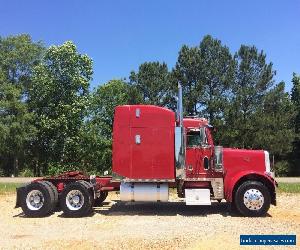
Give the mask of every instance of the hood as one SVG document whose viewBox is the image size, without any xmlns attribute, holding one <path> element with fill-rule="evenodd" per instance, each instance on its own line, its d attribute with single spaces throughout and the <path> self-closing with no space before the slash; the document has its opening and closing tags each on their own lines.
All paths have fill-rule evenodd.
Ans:
<svg viewBox="0 0 300 250">
<path fill-rule="evenodd" d="M 231 171 L 229 172 L 242 171 L 252 170 L 254 171 L 263 173 L 267 171 L 268 173 L 269 171 L 268 167 L 269 159 L 269 155 L 267 151 L 259 150 L 236 149 L 234 148 L 224 148 L 223 151 L 223 164 L 225 173 L 229 170 Z"/>
</svg>

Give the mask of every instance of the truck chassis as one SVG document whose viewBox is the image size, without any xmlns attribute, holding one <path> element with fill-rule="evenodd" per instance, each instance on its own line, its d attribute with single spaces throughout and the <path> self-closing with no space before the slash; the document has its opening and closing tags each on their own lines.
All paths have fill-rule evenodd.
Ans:
<svg viewBox="0 0 300 250">
<path fill-rule="evenodd" d="M 140 183 L 138 182 L 126 182 L 118 180 L 114 180 L 112 176 L 88 176 L 79 171 L 67 172 L 57 176 L 40 178 L 33 181 L 21 187 L 17 188 L 17 196 L 15 208 L 21 207 L 26 216 L 31 217 L 43 217 L 61 209 L 66 217 L 81 217 L 91 214 L 93 207 L 101 206 L 110 191 L 120 191 L 120 188 L 124 188 L 124 184 L 130 188 Z M 158 181 L 154 182 L 149 180 L 148 184 L 156 186 L 159 191 L 162 185 L 167 185 L 167 190 L 170 188 L 177 188 L 178 196 L 186 199 L 186 205 L 210 205 L 210 200 L 216 200 L 220 202 L 223 198 L 223 183 L 219 183 L 220 180 L 211 180 L 207 179 L 206 181 L 212 184 L 209 189 L 201 189 L 206 180 L 198 181 L 198 189 L 190 189 L 189 187 L 195 188 L 195 180 L 190 180 L 183 183 L 179 181 L 163 182 Z M 276 196 L 275 189 L 271 189 L 258 180 L 249 180 L 238 187 L 235 193 L 247 183 L 247 185 L 254 185 L 261 188 L 249 188 L 250 195 L 254 195 L 258 193 L 263 197 L 252 201 L 252 206 L 259 206 L 263 199 L 265 206 L 264 211 L 259 213 L 255 213 L 256 210 L 242 211 L 238 205 L 240 201 L 236 202 L 233 198 L 231 204 L 233 208 L 245 216 L 260 216 L 265 215 L 271 203 L 276 205 Z M 166 196 L 162 195 L 155 191 L 154 198 L 150 198 L 149 191 L 145 200 L 145 190 L 142 191 L 141 197 L 135 195 L 132 188 L 120 199 L 124 201 L 167 201 L 168 198 L 161 198 Z M 203 201 L 200 200 L 203 195 L 203 190 L 208 190 L 210 198 Z M 189 197 L 189 192 L 193 192 L 193 190 L 201 190 L 198 196 L 193 194 Z M 144 180 L 140 185 L 144 188 Z M 183 192 L 183 186 L 186 192 Z M 233 194 L 234 198 L 237 195 Z"/>
</svg>

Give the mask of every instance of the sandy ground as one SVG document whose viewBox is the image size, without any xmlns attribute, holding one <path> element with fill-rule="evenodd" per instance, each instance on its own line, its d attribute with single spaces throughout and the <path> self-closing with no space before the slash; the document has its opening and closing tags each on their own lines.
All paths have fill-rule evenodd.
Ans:
<svg viewBox="0 0 300 250">
<path fill-rule="evenodd" d="M 46 218 L 25 218 L 20 208 L 14 210 L 15 195 L 0 195 L 0 249 L 63 249 L 67 248 L 78 249 L 221 249 L 253 249 L 239 246 L 239 234 L 295 234 L 300 235 L 300 194 L 279 194 L 277 207 L 272 206 L 267 217 L 261 218 L 244 218 L 231 214 L 226 203 L 215 203 L 211 206 L 200 207 L 196 206 L 187 206 L 182 202 L 172 195 L 170 203 L 123 203 L 118 201 L 118 194 L 111 193 L 102 207 L 96 208 L 92 216 L 84 218 L 64 218 L 61 212 L 57 212 Z M 272 249 L 287 249 L 287 247 L 277 247 Z M 261 249 L 270 249 L 268 246 Z M 295 247 L 288 247 L 295 250 Z"/>
</svg>

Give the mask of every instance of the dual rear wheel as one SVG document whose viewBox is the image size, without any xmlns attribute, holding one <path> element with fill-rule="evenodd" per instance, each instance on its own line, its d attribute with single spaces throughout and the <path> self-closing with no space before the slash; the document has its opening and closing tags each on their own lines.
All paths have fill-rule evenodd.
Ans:
<svg viewBox="0 0 300 250">
<path fill-rule="evenodd" d="M 42 217 L 50 214 L 54 210 L 57 205 L 58 201 L 58 193 L 56 188 L 51 182 L 45 181 L 39 182 L 34 182 L 25 186 L 24 189 L 21 200 L 21 206 L 23 211 L 27 216 L 32 217 Z"/>
<path fill-rule="evenodd" d="M 85 181 L 79 181 L 68 184 L 62 192 L 60 199 L 60 206 L 63 211 L 65 216 L 70 217 L 80 217 L 89 215 L 92 211 L 94 200 L 94 195 L 93 188 L 92 184 L 89 183 Z"/>
<path fill-rule="evenodd" d="M 23 187 L 21 195 L 20 204 L 25 215 L 29 217 L 43 217 L 48 215 L 52 213 L 59 205 L 62 210 L 65 216 L 70 217 L 80 217 L 89 215 L 93 211 L 94 202 L 96 206 L 100 206 L 108 194 L 102 191 L 100 197 L 95 199 L 94 194 L 93 185 L 86 181 L 81 180 L 75 182 L 69 183 L 59 195 L 57 190 L 55 186 L 50 182 L 46 181 L 34 182 L 27 185 Z"/>
</svg>

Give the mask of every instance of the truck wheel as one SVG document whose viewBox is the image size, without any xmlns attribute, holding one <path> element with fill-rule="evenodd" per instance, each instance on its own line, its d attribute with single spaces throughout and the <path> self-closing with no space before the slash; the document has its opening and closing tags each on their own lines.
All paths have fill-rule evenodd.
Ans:
<svg viewBox="0 0 300 250">
<path fill-rule="evenodd" d="M 94 202 L 94 206 L 97 207 L 101 206 L 103 202 L 107 197 L 108 196 L 108 192 L 106 191 L 101 191 L 100 193 L 100 197 L 96 198 Z"/>
<path fill-rule="evenodd" d="M 89 190 L 87 185 L 81 181 L 77 181 L 69 184 L 66 187 L 62 192 L 60 199 L 60 205 L 65 215 L 69 217 L 80 217 L 88 215 L 92 210 L 93 198 Z"/>
<path fill-rule="evenodd" d="M 90 195 L 91 203 L 91 210 L 92 212 L 92 208 L 94 204 L 94 187 L 91 183 L 84 180 L 79 180 L 78 182 L 83 184 L 88 190 Z"/>
<path fill-rule="evenodd" d="M 54 198 L 53 203 L 53 211 L 58 205 L 58 193 L 57 189 L 54 184 L 48 181 L 43 181 L 43 183 L 44 183 L 49 186 L 49 187 L 53 193 Z"/>
<path fill-rule="evenodd" d="M 247 181 L 239 186 L 235 194 L 235 200 L 234 198 L 235 205 L 237 209 L 242 215 L 246 216 L 255 217 L 262 216 L 266 215 L 267 211 L 269 210 L 271 201 L 269 192 L 267 187 L 264 186 L 262 182 L 256 181 Z"/>
<path fill-rule="evenodd" d="M 23 211 L 26 216 L 31 217 L 42 217 L 47 215 L 51 213 L 53 208 L 54 198 L 53 192 L 52 191 L 48 185 L 43 182 L 34 182 L 26 186 L 21 198 L 21 206 Z"/>
</svg>

